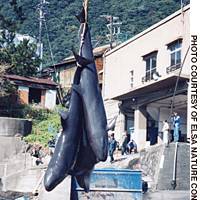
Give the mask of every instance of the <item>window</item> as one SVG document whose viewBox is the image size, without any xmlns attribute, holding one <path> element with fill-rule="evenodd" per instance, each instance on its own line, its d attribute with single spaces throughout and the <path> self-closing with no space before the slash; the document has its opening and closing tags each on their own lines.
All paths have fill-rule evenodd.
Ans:
<svg viewBox="0 0 200 200">
<path fill-rule="evenodd" d="M 134 70 L 131 70 L 130 73 L 130 87 L 133 88 L 134 76 Z"/>
<path fill-rule="evenodd" d="M 157 59 L 157 51 L 152 53 L 151 53 L 143 57 L 143 58 L 146 63 L 146 71 L 145 80 L 144 79 L 143 77 L 143 82 L 145 81 L 145 82 L 153 79 L 153 75 L 156 71 Z"/>
<path fill-rule="evenodd" d="M 129 134 L 133 133 L 134 129 L 134 116 L 132 115 L 125 115 L 125 129 L 128 133 Z"/>
<path fill-rule="evenodd" d="M 39 104 L 40 102 L 41 104 L 41 100 L 42 90 L 41 89 L 33 88 L 29 88 L 29 102 L 30 104 L 35 103 Z"/>
<path fill-rule="evenodd" d="M 172 66 L 177 65 L 181 63 L 181 54 L 182 40 L 180 39 L 178 40 L 177 40 L 173 42 L 168 45 L 168 49 L 170 50 L 170 66 Z"/>
</svg>

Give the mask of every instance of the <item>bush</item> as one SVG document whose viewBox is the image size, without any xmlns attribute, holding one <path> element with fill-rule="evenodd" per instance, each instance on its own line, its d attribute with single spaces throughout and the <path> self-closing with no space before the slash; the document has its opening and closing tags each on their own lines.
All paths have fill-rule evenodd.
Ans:
<svg viewBox="0 0 200 200">
<path fill-rule="evenodd" d="M 34 115 L 38 118 L 33 118 L 33 124 L 32 133 L 25 138 L 26 141 L 30 143 L 38 143 L 45 147 L 48 145 L 48 141 L 57 134 L 60 128 L 61 128 L 60 117 L 57 111 L 58 109 L 56 108 L 55 110 L 47 113 L 43 110 L 38 111 L 38 113 L 32 113 L 32 117 Z M 45 119 L 44 117 L 45 115 Z"/>
</svg>

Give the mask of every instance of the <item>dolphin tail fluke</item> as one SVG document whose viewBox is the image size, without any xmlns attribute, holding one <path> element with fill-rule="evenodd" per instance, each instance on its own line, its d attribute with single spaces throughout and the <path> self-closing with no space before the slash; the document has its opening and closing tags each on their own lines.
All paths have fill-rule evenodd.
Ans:
<svg viewBox="0 0 200 200">
<path fill-rule="evenodd" d="M 72 50 L 77 63 L 78 67 L 87 67 L 87 65 L 93 63 L 94 61 L 95 60 L 90 60 L 85 58 L 81 56 L 76 53 L 74 53 L 76 52 Z"/>
<path fill-rule="evenodd" d="M 83 6 L 80 13 L 76 15 L 76 17 L 80 23 L 85 23 L 86 19 L 85 12 L 85 10 Z"/>
</svg>

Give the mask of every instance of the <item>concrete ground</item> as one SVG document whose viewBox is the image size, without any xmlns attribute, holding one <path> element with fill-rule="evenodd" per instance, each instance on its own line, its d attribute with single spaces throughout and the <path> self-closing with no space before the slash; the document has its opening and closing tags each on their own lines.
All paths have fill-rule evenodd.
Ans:
<svg viewBox="0 0 200 200">
<path fill-rule="evenodd" d="M 190 199 L 190 195 L 189 191 L 176 191 L 178 190 L 172 191 L 167 190 L 164 190 L 160 191 L 152 192 L 148 192 L 144 194 L 143 195 L 143 200 L 188 200 Z"/>
</svg>

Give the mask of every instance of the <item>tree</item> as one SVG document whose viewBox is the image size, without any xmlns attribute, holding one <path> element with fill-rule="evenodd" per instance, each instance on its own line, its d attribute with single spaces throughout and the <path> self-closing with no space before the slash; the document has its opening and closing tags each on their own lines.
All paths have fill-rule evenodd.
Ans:
<svg viewBox="0 0 200 200">
<path fill-rule="evenodd" d="M 8 80 L 4 79 L 4 75 L 6 72 L 6 71 L 10 66 L 5 64 L 1 64 L 0 67 L 0 98 L 6 96 L 10 94 L 14 94 L 16 91 L 14 86 L 10 84 L 10 82 Z"/>
<path fill-rule="evenodd" d="M 40 62 L 39 58 L 36 54 L 36 45 L 32 44 L 27 40 L 25 40 L 18 45 L 15 45 L 14 40 L 15 36 L 15 32 L 19 30 L 19 24 L 22 24 L 25 19 L 23 11 L 22 6 L 18 5 L 17 0 L 10 0 L 6 7 L 4 3 L 0 7 L 0 97 L 7 96 L 5 95 L 13 94 L 15 89 L 8 81 L 4 79 L 4 74 L 11 73 L 26 76 L 31 76 L 35 75 L 37 71 L 37 67 L 39 66 Z M 6 9 L 9 13 L 9 16 L 5 14 Z"/>
<path fill-rule="evenodd" d="M 10 45 L 2 51 L 2 56 L 0 52 L 0 63 L 2 58 L 6 59 L 6 63 L 8 63 L 12 66 L 6 71 L 10 74 L 14 74 L 24 76 L 34 76 L 37 74 L 38 68 L 40 64 L 40 60 L 37 54 L 36 53 L 36 45 L 33 44 L 28 41 L 30 40 L 24 40 L 18 45 L 12 44 Z"/>
</svg>

